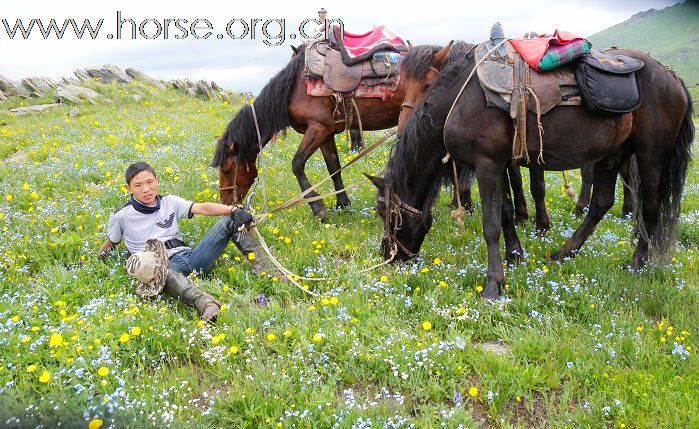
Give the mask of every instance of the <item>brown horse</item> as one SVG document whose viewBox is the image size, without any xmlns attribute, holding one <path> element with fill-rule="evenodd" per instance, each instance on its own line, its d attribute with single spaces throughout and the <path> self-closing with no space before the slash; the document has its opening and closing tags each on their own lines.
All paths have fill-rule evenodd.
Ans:
<svg viewBox="0 0 699 429">
<path fill-rule="evenodd" d="M 329 173 L 333 173 L 340 169 L 340 164 L 334 136 L 344 130 L 345 124 L 344 116 L 338 118 L 336 111 L 338 107 L 332 97 L 307 96 L 304 72 L 304 55 L 303 46 L 298 48 L 298 52 L 284 68 L 267 83 L 253 103 L 254 108 L 248 105 L 244 106 L 230 122 L 218 142 L 211 166 L 220 168 L 220 198 L 223 203 L 230 204 L 247 193 L 257 175 L 255 160 L 258 154 L 276 133 L 289 127 L 304 135 L 292 161 L 292 170 L 297 179 L 302 191 L 312 187 L 304 170 L 307 161 L 316 150 L 320 148 Z M 403 96 L 402 85 L 398 85 L 396 93 L 385 101 L 379 98 L 357 98 L 356 102 L 364 130 L 383 130 L 397 125 Z M 326 207 L 322 200 L 309 203 L 315 217 L 325 219 Z M 347 207 L 350 203 L 346 192 L 337 193 L 337 207 Z M 345 189 L 340 172 L 332 178 L 336 191 Z M 319 195 L 314 191 L 305 196 L 309 198 Z M 351 128 L 358 128 L 358 122 L 352 121 Z M 338 110 L 343 110 L 341 102 Z"/>
<path fill-rule="evenodd" d="M 559 261 L 575 255 L 613 204 L 616 180 L 621 164 L 630 159 L 631 184 L 635 197 L 636 228 L 639 237 L 631 262 L 632 268 L 642 267 L 651 256 L 661 261 L 668 256 L 675 242 L 682 193 L 691 156 L 690 147 L 694 137 L 691 98 L 683 82 L 663 65 L 644 54 L 630 50 L 610 51 L 641 59 L 646 65 L 637 72 L 643 103 L 632 113 L 613 116 L 596 116 L 582 106 L 557 107 L 542 117 L 545 169 L 558 171 L 577 168 L 594 162 L 593 192 L 589 210 L 583 222 L 552 259 Z M 458 165 L 475 169 L 483 210 L 482 221 L 488 252 L 488 279 L 482 295 L 487 298 L 498 298 L 504 279 L 499 237 L 504 230 L 507 260 L 517 260 L 522 254 L 522 248 L 513 225 L 513 207 L 504 186 L 503 173 L 511 158 L 511 147 L 514 131 L 509 115 L 498 109 L 487 108 L 484 93 L 475 74 L 471 82 L 464 85 L 476 62 L 467 58 L 464 62 L 450 64 L 444 68 L 422 104 L 416 107 L 387 163 L 385 179 L 374 178 L 374 183 L 380 188 L 376 210 L 384 219 L 383 251 L 386 259 L 395 251 L 399 260 L 409 259 L 417 253 L 432 223 L 431 207 L 438 194 L 441 178 L 449 172 L 440 161 L 448 152 Z M 463 92 L 448 121 L 447 113 L 463 86 Z M 529 127 L 527 139 L 538 139 L 536 127 Z M 530 159 L 537 159 L 536 147 L 530 147 Z"/>
</svg>

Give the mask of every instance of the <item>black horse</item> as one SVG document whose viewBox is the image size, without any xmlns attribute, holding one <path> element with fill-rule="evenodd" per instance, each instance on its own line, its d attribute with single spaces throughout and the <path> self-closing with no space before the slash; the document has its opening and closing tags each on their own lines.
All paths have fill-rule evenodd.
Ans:
<svg viewBox="0 0 699 429">
<path fill-rule="evenodd" d="M 581 106 L 556 107 L 541 119 L 545 132 L 543 139 L 544 168 L 557 171 L 578 168 L 594 162 L 593 194 L 588 213 L 580 226 L 559 251 L 552 255 L 554 260 L 561 260 L 576 253 L 614 202 L 616 178 L 622 164 L 630 159 L 631 185 L 635 194 L 634 209 L 639 239 L 631 261 L 632 267 L 642 267 L 651 256 L 660 260 L 668 255 L 675 242 L 681 197 L 691 156 L 690 147 L 694 137 L 691 98 L 683 82 L 671 71 L 655 60 L 637 51 L 620 50 L 609 52 L 623 54 L 642 60 L 646 66 L 637 72 L 643 99 L 641 106 L 632 113 L 614 116 L 595 116 Z M 475 76 L 465 88 L 449 119 L 445 125 L 449 109 L 475 64 L 474 59 L 445 66 L 423 103 L 416 107 L 389 158 L 384 179 L 374 178 L 374 183 L 380 188 L 376 211 L 383 217 L 385 228 L 382 244 L 387 260 L 394 251 L 398 260 L 407 260 L 417 253 L 432 223 L 431 207 L 438 194 L 440 180 L 450 172 L 440 161 L 448 152 L 458 165 L 475 169 L 483 210 L 483 228 L 488 250 L 488 278 L 482 295 L 487 298 L 498 298 L 504 278 L 499 242 L 500 232 L 504 231 L 507 259 L 516 260 L 522 256 L 522 248 L 514 228 L 512 203 L 504 185 L 504 171 L 511 158 L 511 144 L 514 132 L 510 116 L 498 109 L 487 108 L 484 94 Z M 538 141 L 537 127 L 529 127 L 527 140 Z M 529 156 L 533 160 L 537 158 L 538 145 L 532 145 Z M 537 120 L 531 115 L 529 124 Z"/>
</svg>

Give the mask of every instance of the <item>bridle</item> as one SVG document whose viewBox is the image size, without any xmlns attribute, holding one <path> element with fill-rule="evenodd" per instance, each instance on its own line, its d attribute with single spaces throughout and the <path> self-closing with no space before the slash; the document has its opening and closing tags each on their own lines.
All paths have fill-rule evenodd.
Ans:
<svg viewBox="0 0 699 429">
<path fill-rule="evenodd" d="M 391 190 L 391 186 L 387 184 L 384 189 L 384 195 L 378 197 L 378 202 L 383 202 L 386 208 L 386 212 L 384 218 L 384 238 L 395 248 L 399 249 L 411 259 L 418 255 L 405 247 L 396 237 L 397 232 L 401 229 L 403 220 L 403 214 L 422 222 L 423 212 L 411 206 L 404 202 Z"/>
<path fill-rule="evenodd" d="M 399 124 L 406 109 L 414 110 L 415 106 L 413 103 L 404 100 L 400 107 L 399 120 Z M 426 71 L 431 72 L 432 72 L 438 75 L 440 72 L 440 70 L 434 66 L 430 66 L 428 70 Z"/>
<path fill-rule="evenodd" d="M 233 185 L 229 186 L 221 187 L 219 183 L 219 191 L 233 190 L 233 199 L 232 204 L 238 204 L 238 188 L 237 184 L 238 168 L 238 159 L 233 154 L 234 158 L 234 166 Z M 229 149 L 229 153 L 232 153 L 232 145 L 229 144 L 228 151 Z M 249 168 L 246 163 L 246 168 L 250 169 Z"/>
</svg>

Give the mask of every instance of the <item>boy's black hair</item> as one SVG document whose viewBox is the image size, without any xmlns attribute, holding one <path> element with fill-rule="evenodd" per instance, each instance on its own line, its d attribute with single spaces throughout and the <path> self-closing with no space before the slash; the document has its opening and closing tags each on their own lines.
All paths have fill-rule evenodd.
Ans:
<svg viewBox="0 0 699 429">
<path fill-rule="evenodd" d="M 134 176 L 144 171 L 148 171 L 157 177 L 155 170 L 148 164 L 144 162 L 138 162 L 130 165 L 126 170 L 125 175 L 126 183 L 129 185 Z"/>
</svg>

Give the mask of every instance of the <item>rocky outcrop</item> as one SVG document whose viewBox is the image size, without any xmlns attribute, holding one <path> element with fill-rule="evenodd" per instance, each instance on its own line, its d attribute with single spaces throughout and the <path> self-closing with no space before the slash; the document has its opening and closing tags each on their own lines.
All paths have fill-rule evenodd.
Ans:
<svg viewBox="0 0 699 429">
<path fill-rule="evenodd" d="M 115 65 L 105 65 L 100 67 L 93 67 L 73 70 L 74 75 L 56 80 L 46 77 L 30 77 L 17 82 L 0 75 L 0 101 L 16 96 L 29 97 L 43 97 L 55 91 L 57 99 L 62 102 L 82 102 L 87 101 L 92 103 L 100 95 L 92 89 L 83 86 L 84 82 L 89 82 L 91 87 L 99 90 L 99 84 L 114 83 L 130 84 L 135 81 L 137 87 L 143 89 L 152 94 L 169 86 L 190 96 L 197 96 L 212 100 L 228 101 L 249 99 L 253 95 L 248 93 L 238 94 L 224 91 L 219 85 L 212 81 L 199 80 L 195 83 L 188 79 L 178 79 L 170 80 L 166 84 L 132 68 L 128 68 L 124 71 Z M 109 102 L 109 98 L 102 98 L 103 102 Z"/>
<path fill-rule="evenodd" d="M 105 66 L 87 68 L 83 71 L 92 78 L 104 83 L 109 83 L 113 82 L 122 83 L 130 83 L 134 80 L 117 66 L 111 65 L 103 65 Z"/>
<path fill-rule="evenodd" d="M 147 83 L 159 89 L 165 89 L 165 85 L 161 82 L 156 80 L 144 73 L 139 71 L 132 68 L 128 68 L 124 71 L 128 76 L 135 80 L 142 81 Z"/>
<path fill-rule="evenodd" d="M 28 91 L 21 86 L 21 84 L 15 81 L 4 76 L 0 75 L 0 89 L 7 97 L 16 96 L 28 96 Z"/>
<path fill-rule="evenodd" d="M 61 106 L 61 103 L 55 103 L 51 104 L 46 104 L 30 106 L 19 107 L 9 110 L 9 112 L 19 116 L 20 115 L 36 112 L 41 112 Z"/>
<path fill-rule="evenodd" d="M 65 102 L 65 101 L 80 102 L 86 101 L 94 103 L 93 99 L 99 97 L 99 93 L 91 89 L 76 85 L 70 84 L 59 84 L 56 89 L 56 96 L 60 101 Z"/>
<path fill-rule="evenodd" d="M 51 78 L 38 76 L 33 76 L 21 80 L 21 84 L 28 92 L 29 96 L 36 97 L 43 97 L 56 88 L 58 82 Z"/>
<path fill-rule="evenodd" d="M 193 96 L 200 96 L 212 100 L 225 100 L 230 101 L 230 98 L 227 93 L 222 90 L 215 82 L 208 82 L 204 80 L 200 80 L 194 83 L 188 79 L 176 79 L 168 81 L 169 85 L 178 90 L 184 91 Z"/>
</svg>

